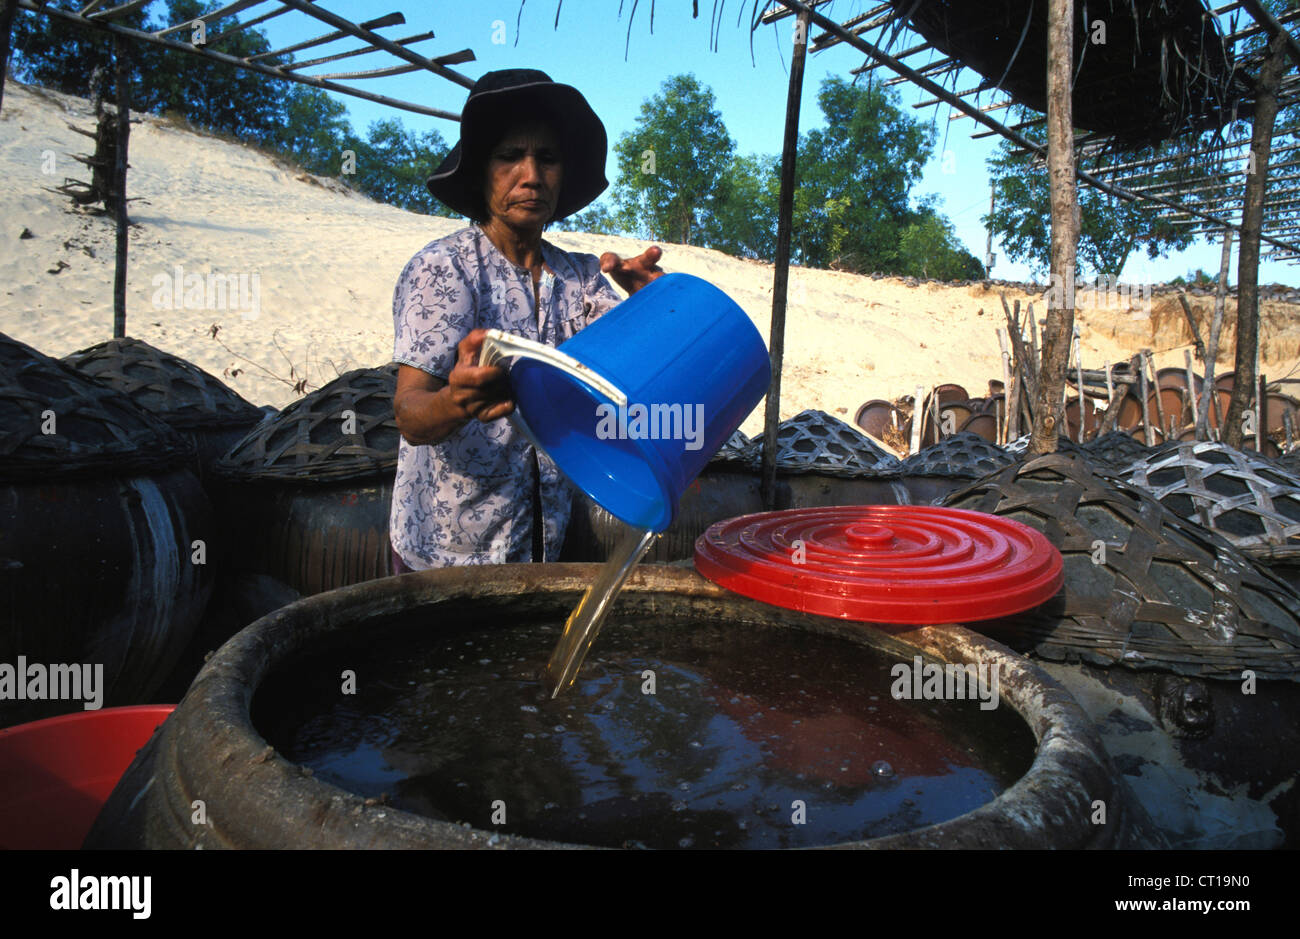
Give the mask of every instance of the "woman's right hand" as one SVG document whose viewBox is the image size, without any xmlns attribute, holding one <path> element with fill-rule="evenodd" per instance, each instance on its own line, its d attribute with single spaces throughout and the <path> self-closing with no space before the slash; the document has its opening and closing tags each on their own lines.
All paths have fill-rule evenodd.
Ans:
<svg viewBox="0 0 1300 939">
<path fill-rule="evenodd" d="M 399 367 L 394 402 L 394 413 L 400 434 L 410 445 L 439 444 L 473 418 L 487 423 L 507 416 L 515 409 L 506 370 L 499 366 L 479 366 L 478 361 L 487 330 L 477 328 L 457 345 L 457 360 L 446 382 L 417 368 L 404 364 Z"/>
<path fill-rule="evenodd" d="M 447 390 L 454 405 L 463 411 L 467 419 L 474 418 L 486 423 L 509 415 L 514 409 L 512 391 L 505 369 L 500 366 L 482 366 L 478 363 L 487 330 L 475 329 L 457 345 L 458 360 L 450 374 Z"/>
</svg>

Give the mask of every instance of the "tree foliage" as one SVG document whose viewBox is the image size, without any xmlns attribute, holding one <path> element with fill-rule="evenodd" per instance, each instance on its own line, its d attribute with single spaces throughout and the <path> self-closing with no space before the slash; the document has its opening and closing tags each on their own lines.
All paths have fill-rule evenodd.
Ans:
<svg viewBox="0 0 1300 939">
<path fill-rule="evenodd" d="M 933 149 L 933 132 L 900 111 L 896 94 L 882 86 L 856 86 L 837 76 L 824 80 L 817 96 L 827 127 L 806 132 L 800 143 L 797 161 L 798 184 L 793 225 L 795 251 L 802 264 L 858 271 L 898 272 L 899 268 L 899 245 L 902 232 L 915 218 L 909 203 L 909 195 Z"/>
<path fill-rule="evenodd" d="M 273 79 L 151 44 L 126 42 L 131 69 L 131 109 L 154 113 L 172 112 L 197 125 L 262 143 L 282 120 L 284 89 Z M 101 69 L 103 91 L 111 99 L 116 96 L 113 37 L 81 28 L 49 16 L 19 13 L 12 28 L 15 77 L 73 95 L 89 96 L 95 68 Z M 113 21 L 118 24 L 150 32 L 191 19 L 218 6 L 191 0 L 168 0 L 158 21 L 148 17 L 154 3 Z M 244 30 L 221 42 L 221 51 L 241 58 L 270 51 L 269 41 L 259 30 Z M 74 11 L 85 5 L 74 0 L 53 4 Z M 267 64 L 279 64 L 284 60 L 268 59 Z"/>
<path fill-rule="evenodd" d="M 983 277 L 983 267 L 957 240 L 951 226 L 928 201 L 913 206 L 912 191 L 932 150 L 932 133 L 897 107 L 897 95 L 879 86 L 856 86 L 840 78 L 830 78 L 820 88 L 819 101 L 826 126 L 803 134 L 798 147 L 792 228 L 792 259 L 807 266 L 955 279 Z M 667 79 L 657 95 L 643 103 L 636 129 L 619 139 L 615 216 L 611 221 L 625 233 L 712 247 L 740 257 L 775 260 L 781 159 L 771 155 L 736 153 L 710 91 L 688 74 Z"/>
<path fill-rule="evenodd" d="M 626 231 L 645 234 L 651 238 L 685 244 L 698 243 L 702 234 L 715 228 L 711 216 L 717 211 L 722 190 L 720 183 L 732 159 L 734 144 L 716 107 L 713 91 L 701 85 L 691 73 L 667 78 L 657 94 L 643 102 L 634 129 L 622 135 L 614 147 L 619 167 L 614 193 L 618 222 Z"/>
<path fill-rule="evenodd" d="M 617 235 L 622 233 L 614 216 L 605 205 L 598 203 L 553 224 L 555 230 L 561 231 L 608 235 Z"/>
<path fill-rule="evenodd" d="M 757 155 L 739 155 L 732 158 L 720 180 L 714 211 L 707 221 L 702 243 L 738 257 L 771 261 L 775 260 L 780 176 L 780 161 L 776 157 Z"/>
<path fill-rule="evenodd" d="M 898 272 L 905 275 L 941 280 L 965 280 L 982 278 L 985 274 L 982 263 L 961 245 L 950 222 L 938 214 L 927 203 L 903 229 L 899 238 L 898 257 Z"/>
<path fill-rule="evenodd" d="M 113 37 L 66 23 L 58 18 L 19 10 L 13 21 L 11 35 L 11 67 L 17 79 L 69 94 L 87 96 L 91 91 L 92 76 L 97 68 L 101 70 L 106 94 L 115 95 L 113 47 Z M 116 19 L 117 24 L 137 29 L 156 29 L 162 27 L 148 22 L 148 8 L 140 8 Z M 133 100 L 144 101 L 148 95 L 137 72 L 132 87 Z M 55 0 L 48 5 L 75 12 L 85 5 L 74 0 Z"/>
<path fill-rule="evenodd" d="M 355 141 L 352 147 L 356 155 L 355 176 L 350 177 L 351 185 L 377 200 L 411 211 L 454 217 L 459 215 L 432 198 L 425 181 L 450 150 L 440 133 L 431 130 L 419 135 L 408 129 L 398 120 L 385 119 L 371 123 L 365 141 Z"/>
<path fill-rule="evenodd" d="M 1195 237 L 1159 217 L 1163 209 L 1148 201 L 1128 202 L 1081 183 L 1078 187 L 1080 222 L 1078 249 L 1079 274 L 1119 276 L 1134 250 L 1141 247 L 1152 260 L 1188 246 Z M 1046 167 L 1029 154 L 1017 155 L 1013 144 L 1004 140 L 988 162 L 994 193 L 994 209 L 982 218 L 1012 260 L 1025 262 L 1039 275 L 1050 269 L 1050 185 Z M 1189 144 L 1168 144 L 1161 150 L 1174 156 L 1179 148 Z M 1020 110 L 1015 122 L 1024 121 L 1031 113 Z M 1107 159 L 1115 161 L 1118 156 L 1109 153 Z"/>
</svg>

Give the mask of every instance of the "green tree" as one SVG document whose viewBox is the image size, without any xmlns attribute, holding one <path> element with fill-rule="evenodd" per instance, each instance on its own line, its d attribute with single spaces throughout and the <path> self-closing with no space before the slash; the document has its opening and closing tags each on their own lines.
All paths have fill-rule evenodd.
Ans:
<svg viewBox="0 0 1300 939">
<path fill-rule="evenodd" d="M 172 112 L 195 124 L 260 142 L 281 122 L 283 90 L 274 79 L 150 44 L 127 41 L 131 70 L 131 109 L 153 113 Z M 90 95 L 93 71 L 101 69 L 103 90 L 110 99 L 116 96 L 113 37 L 68 24 L 49 16 L 19 12 L 13 27 L 14 71 L 19 79 L 80 96 Z M 188 20 L 217 7 L 216 3 L 201 4 L 195 0 L 167 0 L 160 20 L 150 20 L 147 14 L 159 4 L 147 5 L 113 22 L 150 32 Z M 268 39 L 258 30 L 243 30 L 220 42 L 221 51 L 241 58 L 271 50 Z M 67 0 L 57 6 L 76 11 L 85 4 Z M 270 59 L 267 64 L 277 64 L 282 60 Z"/>
<path fill-rule="evenodd" d="M 115 94 L 113 48 L 113 36 L 66 23 L 56 17 L 19 10 L 14 19 L 11 32 L 12 67 L 15 77 L 22 81 L 39 85 L 72 95 L 89 96 L 92 73 L 98 68 L 103 71 L 105 94 Z M 148 23 L 148 8 L 139 8 L 114 20 L 119 25 L 142 30 L 159 29 L 161 25 Z M 50 6 L 75 12 L 85 5 L 74 0 L 55 0 Z M 132 85 L 133 99 L 140 100 L 145 91 L 136 71 L 136 80 Z"/>
<path fill-rule="evenodd" d="M 1081 183 L 1078 188 L 1080 227 L 1078 250 L 1080 273 L 1119 276 L 1128 258 L 1140 244 L 1152 260 L 1188 246 L 1195 237 L 1159 217 L 1161 209 L 1149 201 L 1128 202 Z M 988 162 L 994 192 L 993 213 L 983 216 L 983 222 L 1002 243 L 1005 254 L 1012 260 L 1026 262 L 1038 275 L 1050 269 L 1050 189 L 1047 168 L 1031 154 L 1017 154 L 1015 146 L 1005 139 Z M 1158 152 L 1177 160 L 1179 153 L 1196 149 L 1198 137 L 1187 141 L 1163 145 L 1160 149 L 1125 155 L 1107 154 L 1106 160 L 1111 163 L 1148 157 Z M 1015 122 L 1025 121 L 1033 113 L 1019 109 Z"/>
<path fill-rule="evenodd" d="M 759 155 L 737 155 L 732 158 L 725 172 L 720 178 L 713 212 L 706 221 L 702 241 L 704 245 L 741 257 L 771 261 L 775 259 L 780 172 L 780 160 L 775 157 Z"/>
<path fill-rule="evenodd" d="M 622 234 L 614 216 L 604 204 L 596 203 L 584 210 L 552 224 L 552 229 L 561 231 L 608 235 L 618 235 Z"/>
<path fill-rule="evenodd" d="M 837 76 L 824 80 L 817 96 L 827 127 L 808 131 L 801 139 L 797 160 L 797 184 L 794 215 L 794 251 L 801 262 L 810 266 L 828 266 L 862 272 L 872 271 L 895 272 L 899 266 L 898 246 L 902 231 L 915 217 L 909 206 L 909 195 L 932 151 L 933 131 L 901 112 L 896 94 L 882 85 L 856 86 Z"/>
<path fill-rule="evenodd" d="M 720 181 L 730 163 L 735 146 L 716 108 L 713 93 L 690 74 L 672 76 L 663 83 L 658 94 L 642 103 L 635 129 L 622 135 L 615 147 L 619 167 L 614 191 L 618 223 L 629 232 L 645 233 L 652 238 L 689 245 L 709 228 L 709 218 L 717 209 Z"/>
<path fill-rule="evenodd" d="M 377 200 L 411 211 L 450 217 L 460 216 L 433 198 L 425 181 L 450 150 L 438 131 L 430 130 L 421 135 L 407 129 L 397 119 L 385 119 L 371 123 L 365 141 L 353 141 L 351 148 L 356 154 L 355 175 L 349 179 L 353 187 Z M 330 175 L 337 175 L 337 169 Z"/>
<path fill-rule="evenodd" d="M 343 176 L 345 150 L 355 155 L 355 174 L 347 177 L 353 187 L 379 200 L 413 211 L 453 216 L 452 212 L 429 195 L 424 181 L 449 150 L 436 130 L 419 135 L 392 119 L 375 122 L 362 140 L 346 118 L 346 107 L 321 89 L 294 84 L 149 44 L 131 43 L 132 110 L 172 113 L 197 126 L 234 135 L 284 155 L 309 172 L 329 176 Z M 75 95 L 88 95 L 93 69 L 100 66 L 105 94 L 115 95 L 112 38 L 43 16 L 19 14 L 14 25 L 15 71 L 19 78 Z M 115 21 L 150 31 L 185 22 L 219 6 L 194 0 L 167 0 L 161 20 L 147 20 L 148 6 Z M 256 28 L 234 32 L 218 44 L 221 52 L 242 57 L 269 52 L 270 41 Z M 231 17 L 209 27 L 209 39 L 238 22 Z M 64 0 L 62 7 L 79 10 L 83 2 Z M 289 61 L 275 58 L 262 60 L 271 65 Z"/>
<path fill-rule="evenodd" d="M 134 74 L 146 89 L 141 97 L 132 96 L 133 108 L 155 112 L 173 112 L 198 125 L 264 144 L 283 122 L 286 88 L 283 82 L 249 71 L 173 50 L 145 44 L 134 44 L 133 55 L 138 57 Z M 232 34 L 217 45 L 220 52 L 241 58 L 271 51 L 271 44 L 263 32 L 249 28 Z M 163 23 L 154 28 L 190 21 L 202 13 L 214 11 L 221 4 L 196 0 L 167 0 Z M 224 19 L 208 27 L 210 37 L 235 24 L 233 19 Z M 287 64 L 287 57 L 260 60 L 267 65 Z M 180 38 L 189 41 L 188 31 Z"/>
<path fill-rule="evenodd" d="M 942 280 L 980 279 L 986 275 L 982 264 L 960 244 L 950 223 L 927 206 L 902 230 L 899 241 L 899 273 L 917 277 Z"/>
<path fill-rule="evenodd" d="M 356 136 L 346 116 L 346 107 L 322 90 L 303 85 L 292 85 L 284 98 L 282 122 L 264 137 L 264 143 L 292 160 L 304 169 L 316 175 L 338 176 L 342 168 L 342 154 L 344 150 L 355 150 Z"/>
</svg>

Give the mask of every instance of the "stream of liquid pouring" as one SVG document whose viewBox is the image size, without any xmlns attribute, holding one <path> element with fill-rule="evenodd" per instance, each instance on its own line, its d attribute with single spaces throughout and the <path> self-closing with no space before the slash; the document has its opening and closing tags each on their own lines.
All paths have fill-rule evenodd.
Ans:
<svg viewBox="0 0 1300 939">
<path fill-rule="evenodd" d="M 545 673 L 545 681 L 550 698 L 554 699 L 571 686 L 587 654 L 631 571 L 653 543 L 657 533 L 647 529 L 630 528 L 619 541 L 594 582 L 586 591 L 566 622 L 563 633 L 550 658 Z"/>
</svg>

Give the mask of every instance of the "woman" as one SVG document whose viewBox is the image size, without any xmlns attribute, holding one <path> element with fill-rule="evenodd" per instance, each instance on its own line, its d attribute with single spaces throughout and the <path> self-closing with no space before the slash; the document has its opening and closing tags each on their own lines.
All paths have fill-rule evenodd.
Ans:
<svg viewBox="0 0 1300 939">
<path fill-rule="evenodd" d="M 462 113 L 460 141 L 427 182 L 433 195 L 477 224 L 425 246 L 404 268 L 394 293 L 395 361 L 400 364 L 393 410 L 402 436 L 389 524 L 396 571 L 468 564 L 556 560 L 568 522 L 573 491 L 546 455 L 537 453 L 505 418 L 514 407 L 504 369 L 477 365 L 485 330 L 492 327 L 552 345 L 560 344 L 621 301 L 604 276 L 606 272 L 630 294 L 661 275 L 658 246 L 631 260 L 564 252 L 542 239 L 544 226 L 588 206 L 608 185 L 604 176 L 607 142 L 604 127 L 580 93 L 536 70 L 516 69 L 486 73 L 473 87 Z"/>
</svg>

